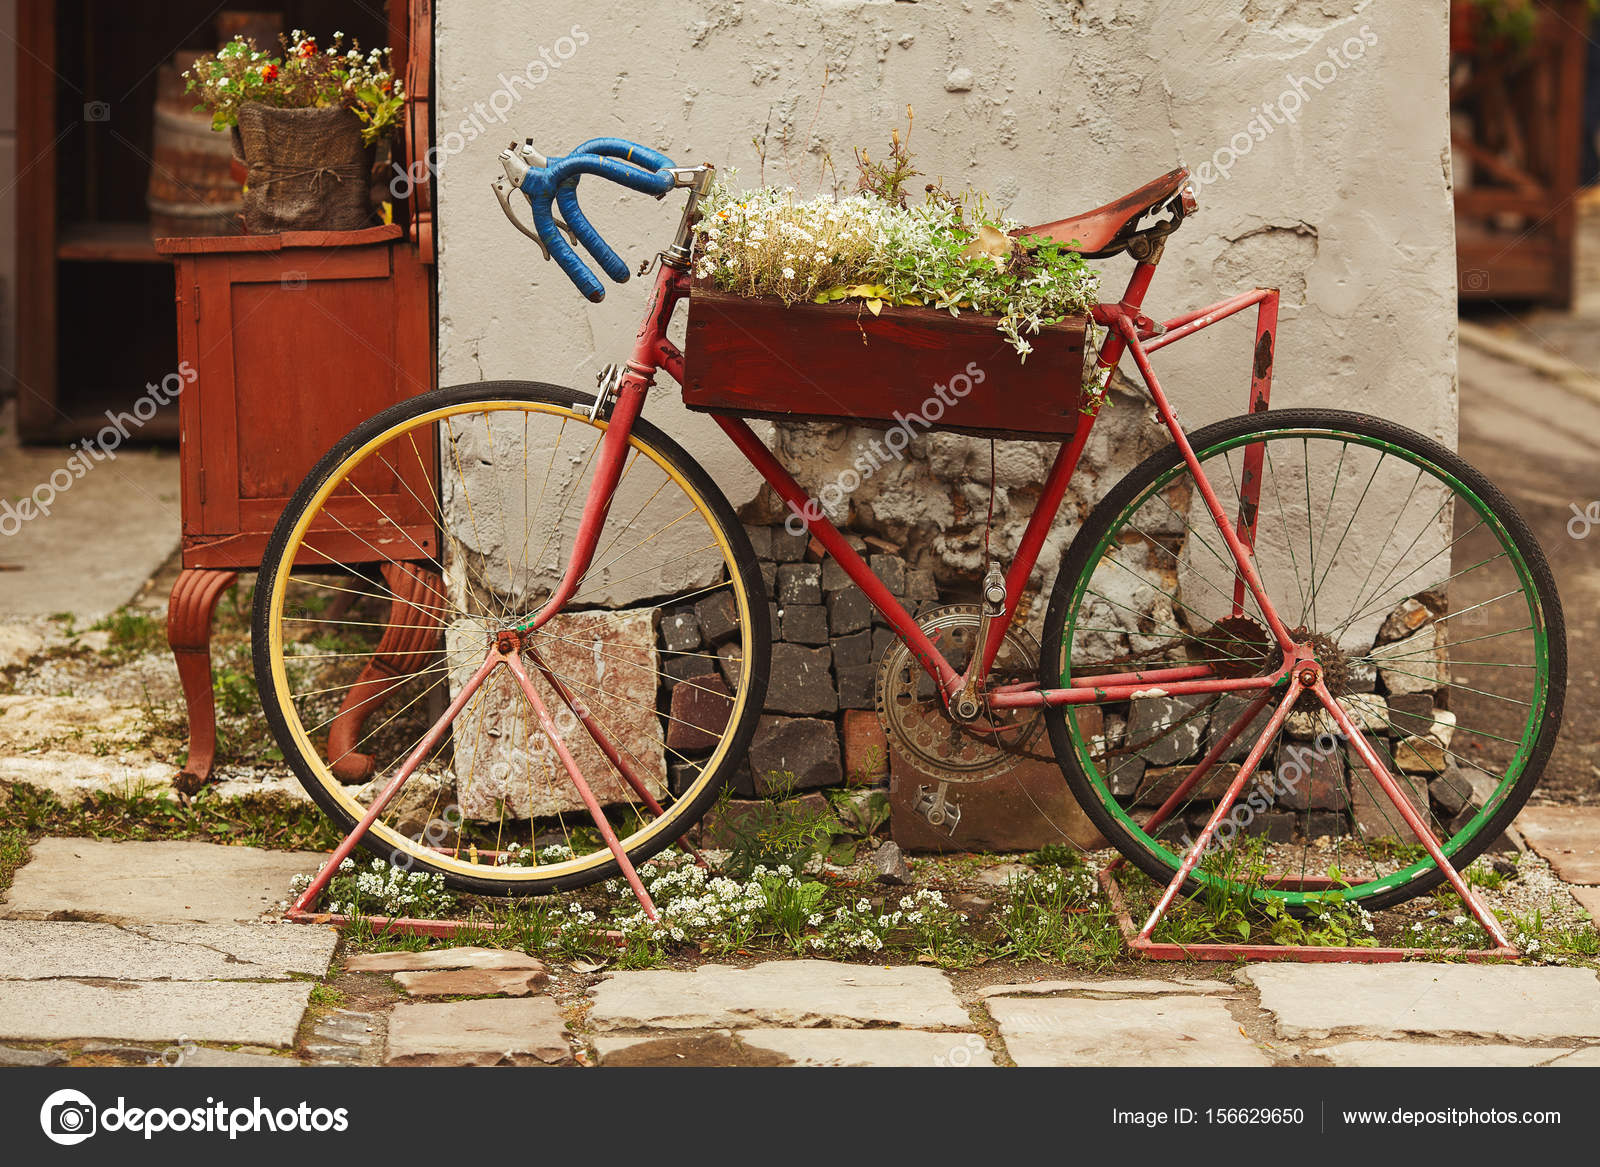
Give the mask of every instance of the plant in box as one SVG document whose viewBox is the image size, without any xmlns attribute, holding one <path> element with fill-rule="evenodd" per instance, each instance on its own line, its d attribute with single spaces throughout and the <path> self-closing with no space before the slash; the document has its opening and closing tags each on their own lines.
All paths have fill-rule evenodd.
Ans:
<svg viewBox="0 0 1600 1167">
<path fill-rule="evenodd" d="M 906 141 L 896 131 L 888 158 L 881 163 L 858 151 L 859 187 L 852 195 L 799 200 L 792 189 L 768 187 L 738 193 L 718 182 L 707 195 L 697 228 L 686 400 L 691 407 L 779 417 L 845 417 L 895 423 L 939 388 L 941 425 L 986 432 L 1051 435 L 1072 432 L 1079 412 L 1085 316 L 1097 299 L 1097 278 L 1077 254 L 1053 241 L 1028 235 L 1013 222 L 990 212 L 981 194 L 954 195 L 931 183 L 921 204 L 911 205 L 904 186 L 914 176 Z M 969 396 L 972 384 L 987 381 L 983 395 Z M 1020 366 L 1032 354 L 1035 362 L 1024 379 Z"/>
<path fill-rule="evenodd" d="M 391 69 L 389 48 L 363 53 L 357 43 L 345 50 L 342 32 L 325 48 L 298 29 L 288 38 L 281 38 L 278 54 L 261 51 L 252 41 L 240 36 L 214 54 L 200 58 L 185 75 L 202 108 L 212 114 L 214 130 L 231 130 L 236 154 L 249 170 L 243 209 L 246 229 L 254 235 L 294 230 L 355 230 L 369 225 L 373 216 L 369 188 L 376 144 L 397 126 L 405 102 L 402 85 Z"/>
</svg>

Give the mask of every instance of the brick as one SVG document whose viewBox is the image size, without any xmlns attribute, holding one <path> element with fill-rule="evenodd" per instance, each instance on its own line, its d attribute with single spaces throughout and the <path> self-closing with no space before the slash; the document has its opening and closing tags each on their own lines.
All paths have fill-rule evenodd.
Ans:
<svg viewBox="0 0 1600 1167">
<path fill-rule="evenodd" d="M 1135 805 L 1153 807 L 1161 805 L 1195 769 L 1193 763 L 1164 767 L 1147 768 Z M 1240 769 L 1239 764 L 1219 763 L 1212 768 L 1195 788 L 1188 792 L 1186 800 L 1216 800 L 1222 797 Z M 1247 797 L 1252 786 L 1247 784 L 1240 797 Z"/>
<path fill-rule="evenodd" d="M 1272 842 L 1288 842 L 1293 839 L 1296 825 L 1296 815 L 1281 811 L 1271 811 L 1251 817 L 1240 832 L 1246 836 L 1263 837 Z"/>
<path fill-rule="evenodd" d="M 1301 811 L 1322 811 L 1343 810 L 1346 805 L 1346 776 L 1343 750 L 1337 748 L 1328 753 L 1319 754 L 1309 745 L 1292 744 L 1286 748 L 1273 779 L 1278 804 L 1286 809 Z"/>
<path fill-rule="evenodd" d="M 837 712 L 838 701 L 830 671 L 831 651 L 827 648 L 811 648 L 779 642 L 772 647 L 772 661 L 766 704 L 767 710 L 785 714 L 808 715 Z"/>
<path fill-rule="evenodd" d="M 746 799 L 732 798 L 714 805 L 701 821 L 699 828 L 699 844 L 704 847 L 727 848 L 763 828 L 803 814 L 812 817 L 832 813 L 826 797 L 817 793 L 809 793 L 796 798 L 775 802 L 766 798 Z"/>
<path fill-rule="evenodd" d="M 1299 832 L 1307 839 L 1315 839 L 1325 837 L 1341 836 L 1349 833 L 1349 822 L 1344 814 L 1322 811 L 1312 811 L 1297 815 Z"/>
<path fill-rule="evenodd" d="M 863 631 L 833 638 L 831 642 L 835 667 L 840 670 L 873 665 L 874 660 L 872 634 L 864 630 Z"/>
<path fill-rule="evenodd" d="M 770 559 L 772 554 L 772 535 L 771 528 L 764 526 L 746 526 L 746 532 L 751 544 L 752 550 L 757 558 L 761 560 Z"/>
<path fill-rule="evenodd" d="M 869 665 L 836 670 L 836 682 L 840 708 L 847 710 L 867 710 L 875 708 L 876 669 Z"/>
<path fill-rule="evenodd" d="M 684 752 L 698 752 L 712 749 L 722 738 L 733 709 L 732 692 L 718 674 L 707 674 L 679 684 L 672 690 L 670 716 L 665 740 L 668 749 Z"/>
<path fill-rule="evenodd" d="M 1130 702 L 1130 716 L 1127 732 L 1129 748 L 1143 756 L 1148 764 L 1155 766 L 1173 765 L 1195 756 L 1204 737 L 1207 726 L 1207 714 L 1203 707 L 1211 700 L 1203 695 L 1188 697 L 1141 697 Z"/>
<path fill-rule="evenodd" d="M 1388 700 L 1389 717 L 1395 733 L 1402 735 L 1428 732 L 1434 722 L 1434 695 L 1430 692 L 1392 695 Z"/>
<path fill-rule="evenodd" d="M 838 735 L 833 721 L 813 718 L 793 718 L 763 715 L 750 746 L 750 760 L 757 792 L 764 795 L 836 785 L 844 779 Z"/>
<path fill-rule="evenodd" d="M 664 658 L 660 669 L 666 678 L 665 684 L 669 693 L 682 680 L 715 672 L 716 662 L 702 655 L 694 654 L 681 656 L 668 656 Z"/>
<path fill-rule="evenodd" d="M 736 689 L 740 683 L 742 669 L 743 655 L 741 647 L 735 643 L 721 645 L 717 650 L 716 665 L 723 678 L 731 690 Z"/>
<path fill-rule="evenodd" d="M 826 608 L 820 604 L 810 604 L 792 603 L 780 608 L 781 628 L 782 639 L 794 643 L 812 646 L 826 645 L 829 641 Z"/>
<path fill-rule="evenodd" d="M 843 713 L 841 729 L 843 764 L 846 780 L 853 784 L 872 784 L 889 776 L 888 741 L 876 712 L 859 710 L 848 710 Z"/>
<path fill-rule="evenodd" d="M 892 629 L 879 627 L 873 629 L 871 633 L 872 645 L 872 660 L 874 664 L 881 660 L 884 654 L 894 647 L 899 640 L 898 636 Z"/>
<path fill-rule="evenodd" d="M 771 557 L 780 564 L 801 562 L 805 557 L 810 536 L 803 530 L 797 535 L 792 533 L 783 525 L 771 527 Z"/>
<path fill-rule="evenodd" d="M 907 583 L 905 562 L 900 556 L 889 554 L 872 554 L 868 560 L 868 564 L 873 573 L 879 578 L 892 594 L 902 597 L 906 595 Z"/>
<path fill-rule="evenodd" d="M 769 561 L 762 561 L 757 564 L 765 597 L 770 600 L 776 599 L 777 593 L 776 574 L 778 565 Z"/>
<path fill-rule="evenodd" d="M 807 563 L 785 563 L 777 567 L 777 599 L 781 607 L 793 604 L 822 604 L 821 570 L 818 565 Z"/>
<path fill-rule="evenodd" d="M 1108 784 L 1113 795 L 1119 798 L 1127 798 L 1133 796 L 1142 785 L 1147 767 L 1143 759 L 1135 755 L 1114 755 L 1106 759 L 1105 765 L 1108 769 Z"/>
<path fill-rule="evenodd" d="M 736 601 L 730 591 L 724 588 L 699 600 L 694 606 L 704 641 L 715 646 L 740 634 L 740 625 Z"/>
<path fill-rule="evenodd" d="M 912 603 L 937 602 L 939 597 L 934 573 L 930 570 L 920 569 L 912 569 L 907 572 L 906 596 Z"/>
<path fill-rule="evenodd" d="M 1460 767 L 1451 764 L 1443 773 L 1429 781 L 1429 791 L 1434 802 L 1440 807 L 1445 817 L 1455 816 L 1474 803 L 1474 786 Z"/>
<path fill-rule="evenodd" d="M 848 587 L 829 594 L 826 599 L 831 633 L 836 636 L 860 631 L 871 626 L 873 608 L 865 593 L 853 584 Z"/>
<path fill-rule="evenodd" d="M 665 648 L 674 652 L 685 652 L 695 650 L 701 646 L 702 638 L 698 619 L 694 610 L 690 605 L 667 612 L 661 620 L 661 635 Z"/>
<path fill-rule="evenodd" d="M 830 557 L 822 562 L 821 585 L 824 593 L 833 592 L 852 585 L 852 581 L 838 561 Z"/>
<path fill-rule="evenodd" d="M 1047 843 L 1068 844 L 1094 851 L 1109 846 L 1074 800 L 1054 760 L 1026 759 L 1008 772 L 984 781 L 950 783 L 946 794 L 962 809 L 959 823 L 936 828 L 916 809 L 917 789 L 937 790 L 941 779 L 920 769 L 890 744 L 891 837 L 906 851 L 1030 851 Z M 1048 753 L 1048 741 L 1041 741 L 1041 748 Z"/>
<path fill-rule="evenodd" d="M 1243 715 L 1255 699 L 1255 695 L 1236 693 L 1224 693 L 1216 701 L 1211 711 L 1205 745 L 1208 750 L 1230 730 L 1236 720 Z M 1220 761 L 1243 761 L 1271 717 L 1272 708 L 1270 702 L 1246 727 L 1222 755 Z"/>
<path fill-rule="evenodd" d="M 1396 808 L 1367 769 L 1356 758 L 1351 761 L 1351 807 L 1357 833 L 1370 838 L 1399 838 L 1405 841 L 1413 841 L 1413 835 Z M 1401 773 L 1394 770 L 1385 744 L 1379 739 L 1369 739 L 1373 742 L 1402 792 L 1427 822 L 1431 817 L 1426 779 L 1422 776 Z"/>
</svg>

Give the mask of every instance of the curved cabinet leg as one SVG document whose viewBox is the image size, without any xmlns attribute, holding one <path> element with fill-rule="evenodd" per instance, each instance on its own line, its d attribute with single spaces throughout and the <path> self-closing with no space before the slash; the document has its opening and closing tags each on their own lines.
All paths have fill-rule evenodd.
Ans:
<svg viewBox="0 0 1600 1167">
<path fill-rule="evenodd" d="M 373 656 L 346 695 L 329 729 L 328 752 L 332 773 L 344 784 L 363 782 L 373 776 L 376 759 L 359 749 L 362 730 L 367 720 L 406 676 L 425 667 L 437 649 L 441 628 L 433 607 L 442 591 L 442 581 L 437 574 L 415 565 L 388 563 L 381 570 L 392 596 L 388 624 Z"/>
<path fill-rule="evenodd" d="M 215 756 L 216 730 L 210 651 L 211 626 L 216 603 L 221 594 L 236 582 L 237 572 L 211 569 L 186 569 L 180 573 L 170 594 L 167 621 L 167 639 L 174 654 L 185 697 L 189 727 L 188 761 L 175 784 L 182 793 L 193 793 L 209 780 Z"/>
</svg>

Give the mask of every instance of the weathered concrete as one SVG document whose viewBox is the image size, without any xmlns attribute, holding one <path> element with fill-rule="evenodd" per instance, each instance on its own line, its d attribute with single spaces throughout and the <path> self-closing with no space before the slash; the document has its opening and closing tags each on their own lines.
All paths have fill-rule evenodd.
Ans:
<svg viewBox="0 0 1600 1167">
<path fill-rule="evenodd" d="M 319 976 L 326 972 L 339 936 L 330 928 L 288 924 L 121 925 L 81 922 L 0 920 L 0 980 L 49 980 L 57 978 L 92 978 L 133 981 L 182 981 L 284 979 L 291 973 Z"/>
<path fill-rule="evenodd" d="M 595 1030 L 744 1028 L 778 1025 L 802 1027 L 827 1026 L 850 1028 L 872 1025 L 891 1025 L 912 1028 L 964 1028 L 971 1022 L 944 976 L 935 969 L 912 967 L 883 968 L 805 960 L 768 962 L 745 970 L 712 964 L 690 971 L 616 972 L 590 991 L 595 1001 L 587 1020 Z"/>
<path fill-rule="evenodd" d="M 29 1041 L 56 1041 L 73 1038 L 94 1037 L 175 1045 L 183 1040 L 285 1047 L 292 1045 L 312 987 L 309 982 L 134 982 L 88 983 L 72 980 L 0 982 L 0 1038 Z"/>
<path fill-rule="evenodd" d="M 1318 965 L 1252 964 L 1236 976 L 1260 990 L 1262 1007 L 1274 1015 L 1278 1033 L 1286 1038 L 1325 1038 L 1336 1032 L 1390 1039 L 1412 1034 L 1462 1035 L 1523 1041 L 1600 1037 L 1600 981 L 1593 970 L 1576 968 L 1405 963 L 1380 965 Z"/>
<path fill-rule="evenodd" d="M 326 857 L 316 853 L 275 851 L 193 842 L 112 842 L 78 838 L 44 838 L 32 846 L 32 859 L 19 870 L 0 910 L 0 917 L 19 919 L 71 919 L 133 924 L 247 921 L 277 912 L 279 903 L 288 898 L 290 879 L 296 874 L 313 872 Z"/>
<path fill-rule="evenodd" d="M 1190 996 L 1112 1001 L 1097 999 L 1055 998 L 1021 1000 L 1003 997 L 989 998 L 987 1007 L 999 1026 L 1008 1054 L 1020 1066 L 1264 1066 L 1271 1060 L 1243 1035 L 1222 1000 Z"/>
<path fill-rule="evenodd" d="M 388 1065 L 508 1065 L 553 1064 L 570 1058 L 565 1024 L 558 1006 L 546 996 L 520 999 L 494 999 L 441 1003 L 404 1003 L 396 1006 L 390 1018 L 387 1059 Z"/>
<path fill-rule="evenodd" d="M 1561 1057 L 1566 1051 L 1557 1047 L 1451 1044 L 1418 1042 L 1352 1041 L 1315 1049 L 1310 1052 L 1327 1059 L 1335 1066 L 1424 1068 L 1439 1067 L 1520 1067 L 1546 1064 Z"/>
<path fill-rule="evenodd" d="M 1518 816 L 1516 824 L 1529 844 L 1548 861 L 1561 878 L 1569 883 L 1600 886 L 1600 807 L 1572 806 L 1535 806 L 1525 808 Z"/>
<path fill-rule="evenodd" d="M 648 1047 L 661 1047 L 659 1052 L 669 1056 L 667 1046 L 679 1047 L 680 1064 L 711 1065 L 735 1064 L 736 1055 L 728 1053 L 734 1043 L 748 1051 L 757 1051 L 775 1055 L 778 1063 L 798 1066 L 915 1067 L 965 1068 L 995 1065 L 994 1057 L 978 1034 L 934 1032 L 899 1029 L 772 1029 L 762 1028 L 701 1034 L 696 1031 L 640 1035 L 601 1035 L 593 1042 L 602 1064 L 635 1063 Z M 691 1060 L 697 1052 L 710 1054 L 718 1060 Z M 657 1064 L 671 1064 L 665 1057 L 651 1060 Z"/>
</svg>

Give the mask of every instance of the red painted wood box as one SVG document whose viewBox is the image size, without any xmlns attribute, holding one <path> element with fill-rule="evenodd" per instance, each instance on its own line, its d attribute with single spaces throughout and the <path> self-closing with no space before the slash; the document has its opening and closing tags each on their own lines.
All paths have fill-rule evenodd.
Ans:
<svg viewBox="0 0 1600 1167">
<path fill-rule="evenodd" d="M 1080 416 L 1086 320 L 1074 317 L 1029 337 L 1033 350 L 1024 363 L 988 317 L 909 307 L 886 307 L 876 316 L 859 302 L 785 305 L 775 298 L 743 298 L 696 285 L 690 295 L 684 402 L 694 410 L 787 420 L 843 420 L 888 427 L 919 415 L 929 425 L 987 436 L 1059 440 L 1075 431 Z"/>
<path fill-rule="evenodd" d="M 175 262 L 180 369 L 193 378 L 179 396 L 183 567 L 169 602 L 168 637 L 178 660 L 190 714 L 190 750 L 184 781 L 197 785 L 209 774 L 215 745 L 208 634 L 214 604 L 241 570 L 257 569 L 274 524 L 307 473 L 346 432 L 385 407 L 433 388 L 434 364 L 430 273 L 420 254 L 397 225 L 353 231 L 162 239 L 156 248 Z M 372 464 L 308 542 L 319 554 L 317 566 L 371 563 L 400 522 L 420 556 L 438 554 L 433 509 L 437 468 Z"/>
</svg>

